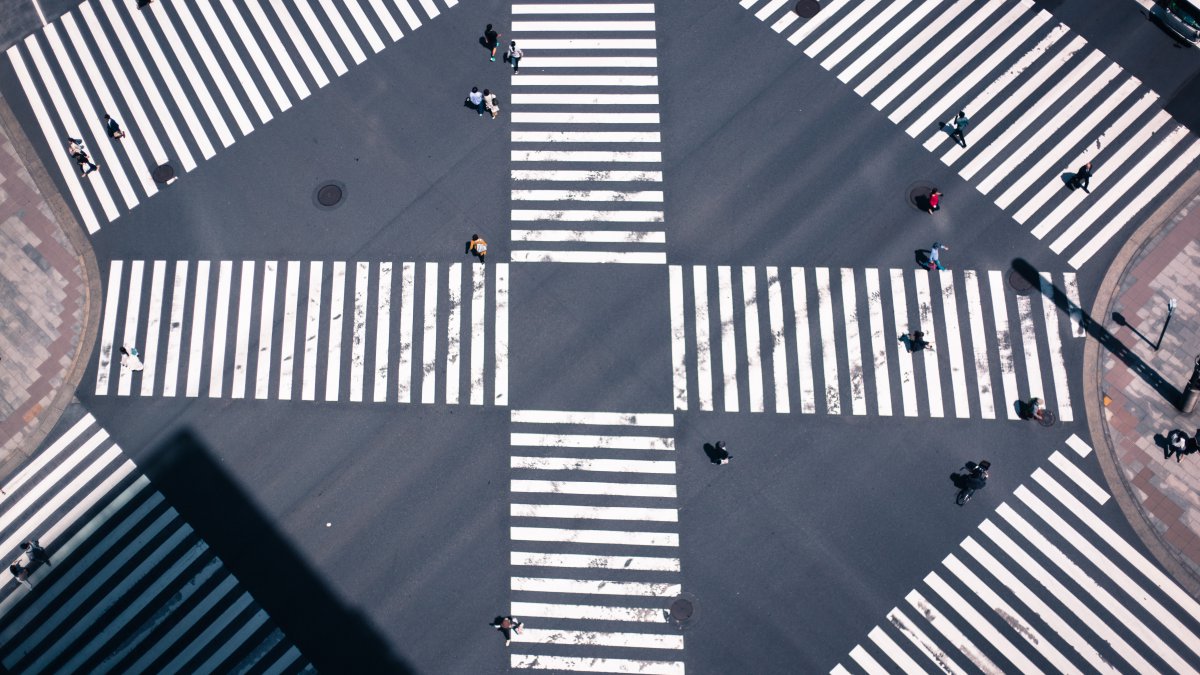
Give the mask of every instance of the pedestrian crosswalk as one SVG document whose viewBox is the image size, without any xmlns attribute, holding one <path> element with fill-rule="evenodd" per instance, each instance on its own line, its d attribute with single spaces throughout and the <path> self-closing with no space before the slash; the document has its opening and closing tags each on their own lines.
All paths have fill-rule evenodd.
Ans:
<svg viewBox="0 0 1200 675">
<path fill-rule="evenodd" d="M 241 672 L 284 673 L 315 672 L 308 662 L 214 552 L 139 471 L 90 414 L 86 414 L 5 484 L 0 530 L 11 559 L 19 557 L 18 542 L 36 538 L 50 556 L 50 564 L 34 567 L 25 584 L 11 581 L 0 590 L 0 660 L 6 672 L 37 673 L 98 673 Z"/>
<path fill-rule="evenodd" d="M 214 155 L 348 71 L 346 56 L 356 64 L 402 37 L 401 19 L 410 32 L 441 13 L 436 0 L 419 0 L 420 11 L 408 0 L 247 0 L 160 0 L 139 9 L 135 3 L 118 0 L 87 0 L 7 50 L 8 59 L 39 126 L 50 156 L 84 225 L 92 233 L 158 192 L 152 172 L 165 163 L 189 172 Z M 66 150 L 68 137 L 80 138 L 101 170 L 81 178 Z M 120 122 L 128 135 L 114 140 L 106 128 L 105 114 Z M 455 6 L 458 0 L 437 0 L 446 8 Z"/>
<path fill-rule="evenodd" d="M 513 637 L 511 668 L 682 675 L 684 638 L 670 623 L 668 607 L 681 592 L 673 414 L 526 410 L 511 410 L 512 478 L 510 484 L 511 614 L 525 622 L 524 630 Z"/>
<path fill-rule="evenodd" d="M 511 262 L 549 262 L 662 264 L 666 262 L 662 180 L 662 164 L 654 9 L 653 3 L 587 4 L 518 4 L 513 5 L 512 37 L 525 55 L 519 62 L 520 72 L 512 76 L 512 161 Z"/>
<path fill-rule="evenodd" d="M 1039 397 L 1065 422 L 1074 421 L 1063 340 L 1086 335 L 1075 275 L 1042 273 L 1039 283 L 1019 292 L 1010 284 L 1011 272 L 903 270 L 705 266 L 670 265 L 669 269 L 675 410 L 688 410 L 693 403 L 702 411 L 808 413 L 1019 419 L 1018 401 Z M 914 351 L 907 336 L 918 329 L 933 348 Z"/>
<path fill-rule="evenodd" d="M 322 261 L 116 261 L 110 263 L 106 284 L 95 389 L 96 395 L 197 396 L 264 399 L 508 405 L 508 265 Z M 143 368 L 122 365 L 121 348 L 138 349 Z"/>
<path fill-rule="evenodd" d="M 938 671 L 957 674 L 977 669 L 983 672 L 1164 672 L 1195 673 L 1200 652 L 1200 605 L 1155 564 L 1103 521 L 1096 508 L 1109 502 L 1109 495 L 1068 457 L 1056 450 L 1045 468 L 1034 470 L 1030 485 L 1022 485 L 962 545 L 924 578 L 922 585 L 904 596 L 908 607 L 896 607 L 850 651 L 848 663 L 835 665 L 831 674 Z M 1066 443 L 1079 457 L 1087 457 L 1092 448 L 1074 435 Z M 984 493 L 965 507 L 974 507 Z"/>
<path fill-rule="evenodd" d="M 1162 110 L 1158 96 L 1031 0 L 939 0 L 881 3 L 877 0 L 832 0 L 812 19 L 802 20 L 785 0 L 740 0 L 742 5 L 865 99 L 1003 209 L 1078 270 L 1142 213 L 1166 196 L 1196 169 L 1200 140 Z M 960 110 L 967 112 L 966 149 L 951 140 L 946 124 Z M 1086 162 L 1094 162 L 1090 191 L 1067 189 L 1067 180 Z"/>
</svg>

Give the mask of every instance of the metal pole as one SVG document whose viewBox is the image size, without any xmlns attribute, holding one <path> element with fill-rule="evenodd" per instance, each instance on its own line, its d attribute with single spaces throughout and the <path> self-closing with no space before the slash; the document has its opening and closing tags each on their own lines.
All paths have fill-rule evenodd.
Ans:
<svg viewBox="0 0 1200 675">
<path fill-rule="evenodd" d="M 1177 299 L 1171 299 L 1168 303 L 1168 313 L 1159 337 L 1154 347 L 1154 351 L 1158 351 L 1168 326 L 1174 310 L 1177 305 Z"/>
<path fill-rule="evenodd" d="M 1200 356 L 1197 355 L 1193 372 L 1184 390 L 1180 406 L 1181 412 L 1186 414 L 1190 413 L 1195 409 L 1198 399 L 1200 399 Z"/>
</svg>

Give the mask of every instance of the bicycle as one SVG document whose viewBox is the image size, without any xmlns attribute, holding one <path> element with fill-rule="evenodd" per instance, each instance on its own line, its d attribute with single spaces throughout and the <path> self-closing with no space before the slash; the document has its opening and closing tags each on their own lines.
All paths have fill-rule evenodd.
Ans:
<svg viewBox="0 0 1200 675">
<path fill-rule="evenodd" d="M 956 504 L 962 506 L 966 504 L 977 490 L 985 487 L 988 476 L 988 471 L 991 465 L 989 461 L 984 460 L 977 464 L 969 461 L 965 467 L 968 472 L 965 478 L 962 482 L 963 487 L 961 488 L 956 496 Z"/>
</svg>

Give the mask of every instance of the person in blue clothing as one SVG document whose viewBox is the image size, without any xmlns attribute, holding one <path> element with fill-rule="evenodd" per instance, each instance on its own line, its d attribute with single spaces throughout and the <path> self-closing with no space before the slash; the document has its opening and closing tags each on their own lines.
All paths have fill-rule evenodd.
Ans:
<svg viewBox="0 0 1200 675">
<path fill-rule="evenodd" d="M 968 147 L 965 138 L 965 132 L 966 128 L 969 123 L 969 119 L 965 112 L 960 110 L 955 118 L 951 122 L 952 129 L 951 134 L 951 138 L 955 139 L 963 148 Z"/>
</svg>

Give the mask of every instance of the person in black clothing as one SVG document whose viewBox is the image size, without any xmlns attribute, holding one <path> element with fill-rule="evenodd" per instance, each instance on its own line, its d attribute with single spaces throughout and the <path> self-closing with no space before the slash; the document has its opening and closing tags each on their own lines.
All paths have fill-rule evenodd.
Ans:
<svg viewBox="0 0 1200 675">
<path fill-rule="evenodd" d="M 27 554 L 31 562 L 37 562 L 51 565 L 50 557 L 43 547 L 42 548 L 37 540 L 32 540 L 20 543 L 19 548 Z"/>
<path fill-rule="evenodd" d="M 485 47 L 490 48 L 490 61 L 494 62 L 496 51 L 498 47 L 500 34 L 494 30 L 492 24 L 488 24 L 485 29 L 484 34 Z"/>
<path fill-rule="evenodd" d="M 516 617 L 508 616 L 503 617 L 497 617 L 491 625 L 496 629 L 500 631 L 504 634 L 506 641 L 506 646 L 510 645 L 512 633 L 520 634 L 523 623 L 519 621 Z"/>
<path fill-rule="evenodd" d="M 1071 189 L 1082 188 L 1085 192 L 1090 194 L 1089 186 L 1092 173 L 1092 162 L 1087 162 L 1077 170 L 1075 174 L 1071 179 L 1069 184 Z"/>
<path fill-rule="evenodd" d="M 115 139 L 123 139 L 127 134 L 122 130 L 120 125 L 117 121 L 107 114 L 105 114 L 104 117 L 107 129 L 111 137 Z"/>
<path fill-rule="evenodd" d="M 727 449 L 724 441 L 717 441 L 715 448 L 715 461 L 719 464 L 728 464 L 732 456 Z"/>
</svg>

